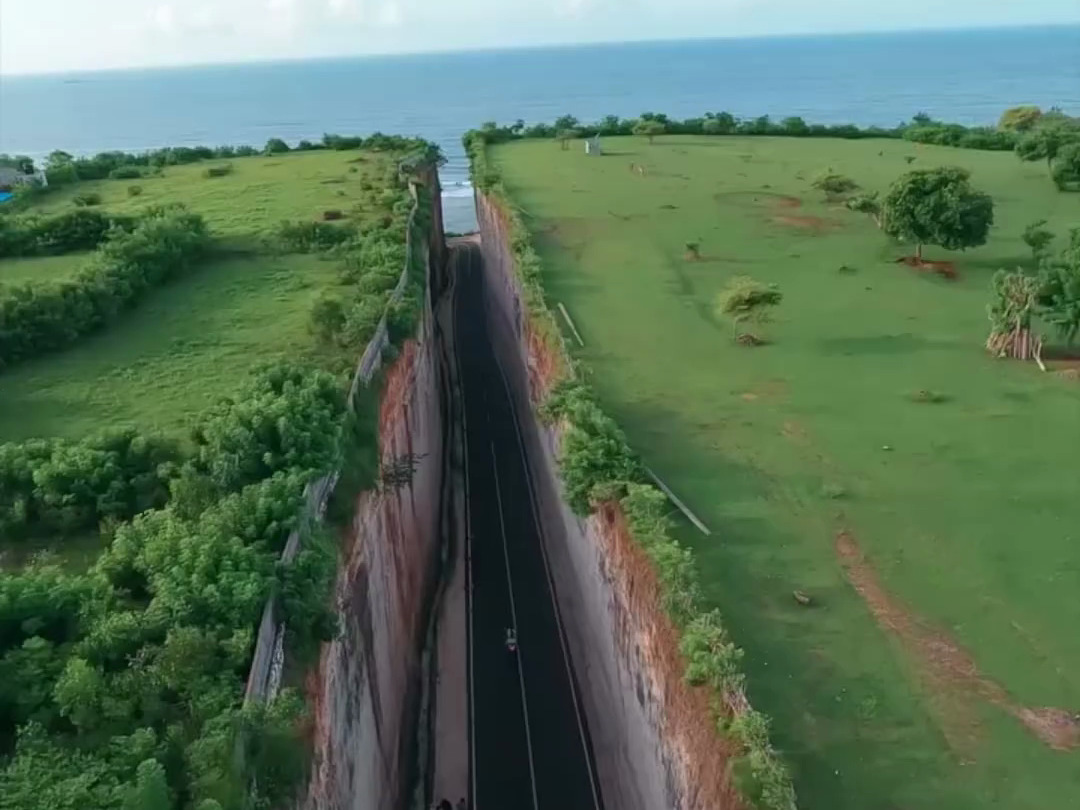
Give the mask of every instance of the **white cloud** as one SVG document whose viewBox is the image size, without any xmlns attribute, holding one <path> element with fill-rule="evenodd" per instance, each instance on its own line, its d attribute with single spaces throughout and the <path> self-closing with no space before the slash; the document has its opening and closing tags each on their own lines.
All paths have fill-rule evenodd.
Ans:
<svg viewBox="0 0 1080 810">
<path fill-rule="evenodd" d="M 172 33 L 175 28 L 175 12 L 171 5 L 164 4 L 156 7 L 152 14 L 152 21 L 154 26 L 161 31 L 165 33 Z"/>
<path fill-rule="evenodd" d="M 404 14 L 401 4 L 396 0 L 386 0 L 379 8 L 375 16 L 375 20 L 377 24 L 383 27 L 399 27 L 404 21 Z"/>
<path fill-rule="evenodd" d="M 336 19 L 357 20 L 362 18 L 364 10 L 361 0 L 327 0 L 327 8 L 330 17 Z"/>
<path fill-rule="evenodd" d="M 638 39 L 904 29 L 931 23 L 945 27 L 1019 23 L 1080 22 L 1079 0 L 956 0 L 943 6 L 940 0 L 813 0 L 490 0 L 0 0 L 0 73 L 12 73 L 373 53 Z"/>
</svg>

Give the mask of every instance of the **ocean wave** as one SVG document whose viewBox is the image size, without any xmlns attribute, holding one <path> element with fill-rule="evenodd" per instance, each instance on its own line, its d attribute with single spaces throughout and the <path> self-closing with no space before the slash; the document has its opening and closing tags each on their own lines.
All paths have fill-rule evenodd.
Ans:
<svg viewBox="0 0 1080 810">
<path fill-rule="evenodd" d="M 456 182 L 448 183 L 443 186 L 442 194 L 443 198 L 471 198 L 473 195 L 473 187 L 470 181 Z"/>
</svg>

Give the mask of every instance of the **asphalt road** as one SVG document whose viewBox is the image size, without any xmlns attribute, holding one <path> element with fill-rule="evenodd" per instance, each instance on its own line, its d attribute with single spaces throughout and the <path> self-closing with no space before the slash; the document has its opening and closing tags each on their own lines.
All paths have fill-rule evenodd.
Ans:
<svg viewBox="0 0 1080 810">
<path fill-rule="evenodd" d="M 493 352 L 484 310 L 480 251 L 473 245 L 455 247 L 450 259 L 454 280 L 455 355 L 464 399 L 468 515 L 467 568 L 470 720 L 471 810 L 601 810 L 585 720 L 578 701 L 532 495 L 529 474 L 505 377 Z M 517 627 L 518 653 L 507 652 L 504 641 L 507 627 Z"/>
</svg>

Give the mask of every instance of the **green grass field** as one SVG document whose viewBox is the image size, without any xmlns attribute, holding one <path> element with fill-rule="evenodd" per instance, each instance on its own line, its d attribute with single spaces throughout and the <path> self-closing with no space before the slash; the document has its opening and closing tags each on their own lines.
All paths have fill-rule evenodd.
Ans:
<svg viewBox="0 0 1080 810">
<path fill-rule="evenodd" d="M 205 218 L 209 227 L 216 233 L 228 236 L 263 235 L 283 220 L 319 220 L 325 210 L 339 210 L 348 215 L 355 206 L 364 204 L 381 187 L 380 176 L 396 171 L 392 153 L 321 150 L 278 155 L 214 160 L 180 166 L 165 167 L 161 176 L 151 176 L 135 180 L 106 180 L 82 182 L 50 193 L 37 208 L 44 212 L 54 213 L 71 206 L 75 197 L 95 193 L 101 196 L 103 210 L 125 214 L 134 214 L 151 205 L 180 202 Z M 231 174 L 215 178 L 204 177 L 205 169 L 226 164 L 233 166 Z M 141 194 L 132 197 L 127 190 L 132 186 L 141 186 Z"/>
<path fill-rule="evenodd" d="M 19 284 L 31 281 L 61 281 L 73 276 L 86 263 L 89 253 L 72 253 L 67 255 L 0 259 L 0 284 Z"/>
<path fill-rule="evenodd" d="M 232 159 L 233 173 L 221 178 L 205 178 L 204 169 L 221 161 L 165 168 L 163 175 L 138 181 L 145 193 L 131 198 L 125 189 L 134 181 L 109 180 L 85 182 L 47 194 L 33 210 L 52 214 L 70 208 L 76 195 L 100 193 L 104 210 L 135 215 L 149 205 L 180 202 L 204 216 L 217 242 L 230 246 L 225 253 L 165 287 L 151 291 L 140 304 L 114 324 L 68 349 L 21 364 L 0 374 L 0 442 L 40 436 L 80 437 L 106 426 L 133 425 L 182 435 L 190 418 L 232 391 L 258 363 L 285 357 L 312 357 L 316 346 L 306 327 L 312 304 L 320 292 L 337 285 L 336 263 L 310 254 L 277 255 L 263 239 L 282 219 L 319 220 L 324 210 L 339 208 L 357 222 L 370 215 L 388 177 L 397 171 L 393 154 L 350 151 L 316 151 L 275 156 Z M 72 274 L 86 262 L 89 253 L 0 261 L 0 282 L 59 279 Z M 321 356 L 320 363 L 339 364 L 342 358 Z"/>
<path fill-rule="evenodd" d="M 713 530 L 707 538 L 684 526 L 680 535 L 696 549 L 708 589 L 746 653 L 751 699 L 774 719 L 774 738 L 793 768 L 802 807 L 823 810 L 1080 807 L 1080 753 L 1052 750 L 1016 717 L 1026 708 L 1080 709 L 1080 505 L 1071 469 L 1080 440 L 1080 384 L 1035 367 L 991 359 L 984 353 L 991 274 L 1030 259 L 1019 234 L 1030 221 L 1045 218 L 1059 235 L 1080 222 L 1080 195 L 1057 194 L 1042 165 L 1021 163 L 1012 155 L 877 141 L 665 137 L 652 146 L 640 139 L 607 139 L 605 157 L 593 158 L 546 141 L 497 146 L 492 154 L 537 239 L 550 301 L 565 303 L 587 345 L 581 352 L 602 400 L 644 458 Z M 949 165 L 968 167 L 975 186 L 994 195 L 997 225 L 987 246 L 958 255 L 928 247 L 927 258 L 955 260 L 960 279 L 952 282 L 893 263 L 906 251 L 883 236 L 870 219 L 823 200 L 810 181 L 827 167 L 850 176 L 866 190 L 883 189 L 910 166 Z M 772 343 L 754 350 L 734 344 L 731 326 L 713 316 L 714 297 L 735 274 L 778 283 L 786 299 L 762 332 Z M 866 559 L 846 572 L 838 549 L 851 550 L 852 537 Z M 685 243 L 700 241 L 701 260 L 686 260 Z M 792 599 L 796 588 L 813 596 L 810 609 Z M 942 393 L 943 403 L 920 402 L 919 391 Z M 647 167 L 644 177 L 629 170 L 631 162 Z"/>
<path fill-rule="evenodd" d="M 182 434 L 189 419 L 232 391 L 256 363 L 284 357 L 298 359 L 315 349 L 307 328 L 310 306 L 320 291 L 336 284 L 336 263 L 311 255 L 249 256 L 214 261 L 154 293 L 114 325 L 68 349 L 13 368 L 0 375 L 0 442 L 46 435 L 79 438 L 104 427 L 134 424 L 144 429 Z"/>
<path fill-rule="evenodd" d="M 76 194 L 100 193 L 104 210 L 135 215 L 150 205 L 179 202 L 205 217 L 215 241 L 216 255 L 177 280 L 152 291 L 116 321 L 65 350 L 37 357 L 0 373 L 0 442 L 55 436 L 77 440 L 103 428 L 129 426 L 185 438 L 194 419 L 223 396 L 229 396 L 260 363 L 290 358 L 343 372 L 350 370 L 361 347 L 347 351 L 318 344 L 308 328 L 312 305 L 320 293 L 339 285 L 339 261 L 308 254 L 280 254 L 267 237 L 282 220 L 320 220 L 325 210 L 340 209 L 355 223 L 386 214 L 380 196 L 397 170 L 394 154 L 351 151 L 323 151 L 230 160 L 234 172 L 222 178 L 206 178 L 203 170 L 221 161 L 166 168 L 161 176 L 135 181 L 112 180 L 81 183 L 44 195 L 31 212 L 55 213 L 72 208 Z M 86 567 L 100 551 L 102 540 L 92 532 L 77 538 L 44 538 L 34 543 L 0 544 L 0 568 L 17 568 L 39 551 L 57 551 L 64 564 L 76 569 Z M 0 260 L 0 285 L 31 281 L 54 282 L 71 276 L 87 263 L 89 252 L 58 256 Z M 127 188 L 138 183 L 144 190 L 139 196 L 129 196 Z"/>
</svg>

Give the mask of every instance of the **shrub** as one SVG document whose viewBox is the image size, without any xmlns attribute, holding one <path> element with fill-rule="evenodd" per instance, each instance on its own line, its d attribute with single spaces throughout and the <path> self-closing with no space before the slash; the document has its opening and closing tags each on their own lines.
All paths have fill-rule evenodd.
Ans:
<svg viewBox="0 0 1080 810">
<path fill-rule="evenodd" d="M 1080 191 L 1080 141 L 1072 142 L 1061 147 L 1052 163 L 1052 179 L 1059 190 L 1064 191 L 1075 188 Z"/>
<path fill-rule="evenodd" d="M 204 169 L 203 173 L 203 177 L 209 179 L 224 177 L 230 175 L 233 171 L 233 167 L 231 163 L 222 164 L 214 166 L 210 166 Z"/>
<path fill-rule="evenodd" d="M 341 210 L 331 209 L 323 212 L 323 221 L 335 221 L 343 219 L 345 215 Z"/>
<path fill-rule="evenodd" d="M 266 144 L 263 151 L 265 155 L 270 155 L 286 153 L 290 151 L 290 148 L 286 142 L 279 138 L 271 138 Z"/>
<path fill-rule="evenodd" d="M 322 342 L 327 343 L 335 341 L 345 325 L 345 313 L 343 304 L 340 298 L 324 293 L 314 302 L 309 318 L 309 331 Z"/>
<path fill-rule="evenodd" d="M 90 192 L 73 197 L 73 203 L 78 207 L 88 207 L 97 206 L 102 203 L 102 198 L 100 194 L 95 192 Z"/>
<path fill-rule="evenodd" d="M 307 221 L 283 221 L 277 228 L 276 239 L 285 250 L 302 253 L 327 249 L 345 243 L 355 235 L 355 229 L 347 225 L 335 225 L 323 222 Z"/>
<path fill-rule="evenodd" d="M 140 179 L 143 175 L 143 171 L 142 167 L 131 165 L 123 165 L 111 170 L 109 174 L 110 179 L 121 180 Z"/>
<path fill-rule="evenodd" d="M 830 196 L 839 196 L 855 190 L 859 188 L 858 184 L 852 179 L 841 174 L 834 172 L 830 169 L 817 177 L 812 183 L 813 187 L 824 192 Z"/>
<path fill-rule="evenodd" d="M 46 177 L 49 187 L 54 187 L 73 184 L 79 181 L 80 178 L 75 166 L 70 163 L 50 167 L 46 171 Z"/>
<path fill-rule="evenodd" d="M 68 534 L 95 529 L 105 519 L 126 520 L 147 509 L 163 506 L 168 496 L 168 483 L 181 457 L 176 442 L 154 437 L 143 437 L 129 429 L 103 433 L 74 442 L 58 439 L 47 439 L 0 445 L 0 532 L 5 538 L 14 539 L 30 535 Z"/>
<path fill-rule="evenodd" d="M 782 301 L 783 295 L 774 284 L 765 284 L 746 276 L 739 276 L 730 280 L 725 290 L 717 296 L 716 311 L 718 316 L 730 318 L 736 331 L 741 323 L 748 321 L 764 322 L 768 317 L 768 310 L 778 305 Z"/>
<path fill-rule="evenodd" d="M 880 228 L 881 226 L 881 211 L 882 207 L 877 191 L 853 196 L 845 201 L 845 206 L 850 210 L 855 212 L 868 214 Z"/>
<path fill-rule="evenodd" d="M 325 372 L 284 363 L 264 367 L 235 395 L 210 410 L 193 436 L 197 449 L 197 465 L 222 491 L 235 491 L 249 484 L 289 469 L 310 470 L 324 472 L 334 468 L 339 452 L 338 440 L 345 409 L 344 395 L 336 379 Z"/>
<path fill-rule="evenodd" d="M 0 367 L 68 345 L 83 335 L 117 318 L 120 312 L 149 289 L 188 270 L 205 252 L 209 244 L 209 237 L 202 218 L 178 207 L 152 211 L 130 232 L 115 227 L 87 266 L 71 280 L 57 284 L 29 284 L 0 290 L 0 322 L 5 326 L 0 332 Z M 61 231 L 58 235 L 69 249 L 79 242 L 78 235 L 87 240 L 98 237 L 100 222 L 91 222 L 92 228 L 85 230 Z"/>
<path fill-rule="evenodd" d="M 126 231 L 134 227 L 135 221 L 131 218 L 107 214 L 81 207 L 52 216 L 38 217 L 22 217 L 0 216 L 0 257 L 13 256 L 55 255 L 77 251 L 91 249 L 101 244 L 112 229 Z"/>
<path fill-rule="evenodd" d="M 127 193 L 129 197 L 135 197 L 140 196 L 143 192 L 142 186 L 138 185 L 132 185 L 127 187 Z"/>
</svg>

